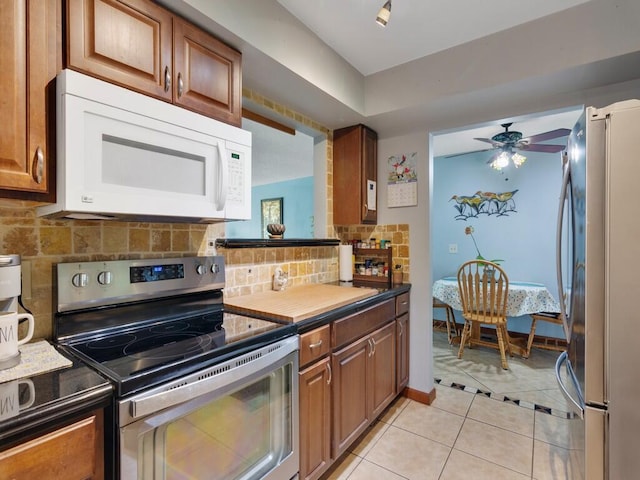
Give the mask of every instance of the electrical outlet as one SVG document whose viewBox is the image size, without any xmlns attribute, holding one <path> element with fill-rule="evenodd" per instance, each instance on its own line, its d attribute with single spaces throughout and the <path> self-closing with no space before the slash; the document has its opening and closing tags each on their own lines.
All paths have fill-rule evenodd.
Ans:
<svg viewBox="0 0 640 480">
<path fill-rule="evenodd" d="M 454 243 L 453 244 L 449 244 L 449 253 L 452 254 L 457 254 L 458 252 L 458 245 Z"/>
</svg>

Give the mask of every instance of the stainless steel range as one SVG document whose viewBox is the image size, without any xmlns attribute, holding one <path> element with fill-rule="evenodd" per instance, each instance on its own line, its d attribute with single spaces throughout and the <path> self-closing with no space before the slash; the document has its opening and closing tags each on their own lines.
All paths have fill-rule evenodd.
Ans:
<svg viewBox="0 0 640 480">
<path fill-rule="evenodd" d="M 222 289 L 225 284 L 223 257 L 186 257 L 181 258 L 72 263 L 57 264 L 58 300 L 54 337 L 58 343 L 112 380 L 116 393 L 113 416 L 113 431 L 107 431 L 107 445 L 111 445 L 113 477 L 123 479 L 270 479 L 287 480 L 298 476 L 298 339 L 294 326 L 224 312 Z"/>
</svg>

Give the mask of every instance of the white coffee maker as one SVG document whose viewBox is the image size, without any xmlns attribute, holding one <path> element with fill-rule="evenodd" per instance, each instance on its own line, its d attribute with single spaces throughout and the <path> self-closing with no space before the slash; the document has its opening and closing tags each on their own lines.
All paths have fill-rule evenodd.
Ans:
<svg viewBox="0 0 640 480">
<path fill-rule="evenodd" d="M 21 294 L 21 259 L 20 255 L 15 255 L 0 255 L 0 311 L 18 311 L 18 298 Z"/>
<path fill-rule="evenodd" d="M 21 294 L 21 260 L 20 255 L 0 255 L 0 312 L 18 312 L 18 307 L 19 303 L 18 299 Z M 20 355 L 7 359 L 0 359 L 0 370 L 8 369 L 20 363 Z"/>
</svg>

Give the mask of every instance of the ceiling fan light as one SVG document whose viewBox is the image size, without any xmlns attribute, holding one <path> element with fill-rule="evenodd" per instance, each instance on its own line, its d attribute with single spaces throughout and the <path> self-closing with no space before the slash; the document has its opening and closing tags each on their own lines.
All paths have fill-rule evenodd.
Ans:
<svg viewBox="0 0 640 480">
<path fill-rule="evenodd" d="M 527 159 L 525 156 L 518 153 L 514 153 L 511 158 L 513 162 L 515 167 L 517 168 L 524 164 Z"/>
<path fill-rule="evenodd" d="M 391 12 L 391 0 L 387 0 L 379 11 L 377 15 L 376 22 L 383 27 L 387 25 Z"/>
<path fill-rule="evenodd" d="M 497 170 L 500 170 L 508 165 L 509 160 L 509 156 L 507 152 L 503 151 L 491 162 L 491 167 Z"/>
</svg>

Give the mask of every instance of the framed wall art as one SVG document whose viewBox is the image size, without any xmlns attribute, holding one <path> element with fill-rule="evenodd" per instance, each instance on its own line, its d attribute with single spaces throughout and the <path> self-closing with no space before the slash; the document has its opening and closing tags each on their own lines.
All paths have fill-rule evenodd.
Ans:
<svg viewBox="0 0 640 480">
<path fill-rule="evenodd" d="M 283 197 L 277 197 L 279 198 L 261 199 L 261 216 L 262 220 L 261 225 L 261 230 L 264 238 L 268 238 L 268 234 L 266 228 L 268 224 L 283 224 Z"/>
</svg>

